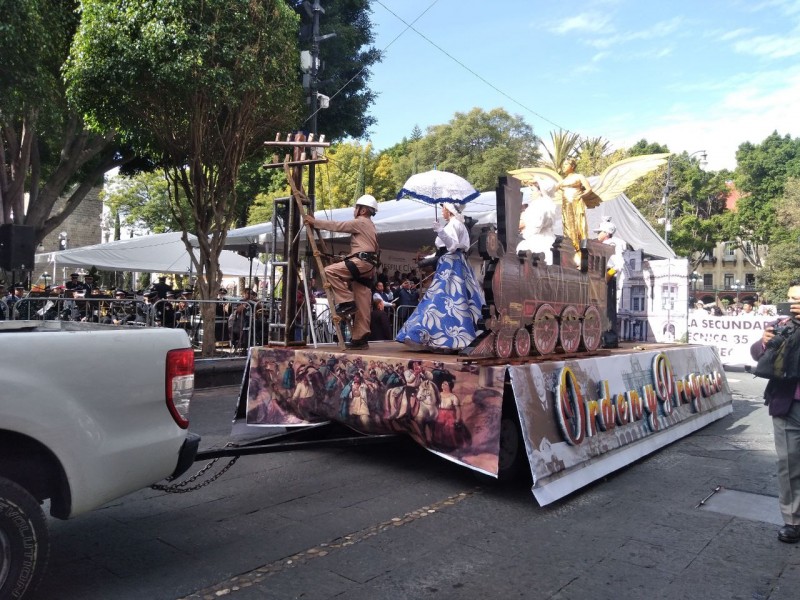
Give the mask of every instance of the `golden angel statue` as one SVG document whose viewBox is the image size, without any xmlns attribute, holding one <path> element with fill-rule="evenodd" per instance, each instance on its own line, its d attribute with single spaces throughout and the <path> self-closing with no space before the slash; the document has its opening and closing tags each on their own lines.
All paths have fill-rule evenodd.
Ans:
<svg viewBox="0 0 800 600">
<path fill-rule="evenodd" d="M 537 182 L 542 192 L 555 195 L 554 200 L 562 204 L 563 234 L 570 238 L 576 250 L 580 249 L 580 242 L 589 237 L 586 209 L 598 207 L 601 202 L 613 199 L 625 190 L 636 180 L 667 162 L 668 153 L 630 157 L 612 164 L 600 176 L 588 177 L 576 172 L 576 160 L 573 158 L 566 160 L 563 168 L 564 177 L 549 168 L 535 167 L 515 170 L 509 172 L 526 186 Z"/>
</svg>

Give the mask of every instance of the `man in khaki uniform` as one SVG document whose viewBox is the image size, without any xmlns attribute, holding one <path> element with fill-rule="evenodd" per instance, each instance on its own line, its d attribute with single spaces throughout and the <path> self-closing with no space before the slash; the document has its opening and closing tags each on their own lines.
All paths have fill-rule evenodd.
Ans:
<svg viewBox="0 0 800 600">
<path fill-rule="evenodd" d="M 372 294 L 372 281 L 376 273 L 379 251 L 375 226 L 371 219 L 377 213 L 377 201 L 372 195 L 363 195 L 355 203 L 353 220 L 345 221 L 332 221 L 315 219 L 313 215 L 306 215 L 303 220 L 307 225 L 324 230 L 351 234 L 351 242 L 350 253 L 343 261 L 331 264 L 325 268 L 326 278 L 330 283 L 335 300 L 335 312 L 340 315 L 348 315 L 355 312 L 351 341 L 346 344 L 347 349 L 367 349 L 370 330 L 370 313 Z"/>
</svg>

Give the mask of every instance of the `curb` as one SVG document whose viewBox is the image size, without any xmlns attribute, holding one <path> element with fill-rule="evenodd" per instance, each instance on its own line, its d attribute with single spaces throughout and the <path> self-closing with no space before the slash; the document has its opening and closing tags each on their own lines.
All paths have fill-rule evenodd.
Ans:
<svg viewBox="0 0 800 600">
<path fill-rule="evenodd" d="M 227 359 L 204 359 L 196 361 L 195 366 L 195 389 L 202 389 L 207 388 L 241 384 L 247 359 L 244 357 L 239 358 Z"/>
</svg>

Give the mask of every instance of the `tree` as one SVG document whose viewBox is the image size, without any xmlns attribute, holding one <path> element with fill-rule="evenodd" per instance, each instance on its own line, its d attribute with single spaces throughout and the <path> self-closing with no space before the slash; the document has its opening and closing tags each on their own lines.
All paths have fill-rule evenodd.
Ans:
<svg viewBox="0 0 800 600">
<path fill-rule="evenodd" d="M 758 276 L 764 291 L 763 296 L 773 302 L 783 301 L 790 283 L 797 278 L 797 274 L 800 269 L 800 254 L 797 249 L 800 244 L 800 179 L 793 177 L 784 182 L 784 195 L 775 202 L 775 218 L 778 230 L 772 238 L 769 249 L 769 253 Z"/>
<path fill-rule="evenodd" d="M 170 184 L 170 202 L 174 216 L 181 224 L 187 249 L 191 248 L 187 234 L 194 226 L 199 244 L 199 260 L 192 254 L 200 299 L 212 299 L 221 282 L 219 259 L 228 228 L 236 218 L 235 185 L 242 162 L 257 152 L 263 141 L 294 122 L 300 107 L 300 91 L 295 72 L 297 16 L 283 0 L 160 0 L 126 3 L 122 11 L 118 2 L 106 0 L 82 0 L 83 16 L 65 73 L 72 101 L 84 108 L 91 123 L 101 130 L 113 129 L 122 132 L 141 154 L 148 154 L 161 165 Z M 214 340 L 214 320 L 211 307 L 204 318 L 204 340 Z M 190 208 L 191 220 L 185 218 L 177 203 L 182 196 Z M 204 355 L 213 351 L 213 344 L 204 344 Z"/>
<path fill-rule="evenodd" d="M 607 140 L 601 137 L 594 138 L 585 138 L 580 143 L 578 153 L 578 163 L 577 168 L 578 172 L 594 175 L 600 173 L 611 164 L 625 157 L 624 152 L 620 151 L 611 153 L 611 143 Z"/>
<path fill-rule="evenodd" d="M 114 132 L 109 130 L 90 131 L 77 111 L 67 105 L 61 70 L 68 56 L 70 44 L 79 22 L 78 0 L 0 0 L 0 54 L 2 61 L 0 68 L 0 215 L 0 223 L 24 224 L 35 228 L 38 242 L 57 227 L 71 214 L 92 188 L 100 182 L 104 173 L 130 159 L 132 154 L 113 145 Z M 67 200 L 61 212 L 52 214 L 55 202 L 67 193 Z"/>
<path fill-rule="evenodd" d="M 331 145 L 326 154 L 329 159 L 328 163 L 317 166 L 316 185 L 316 209 L 331 209 L 352 206 L 359 196 L 366 193 L 375 196 L 379 201 L 393 199 L 399 188 L 395 184 L 392 174 L 392 158 L 384 153 L 376 154 L 369 143 L 364 147 L 356 141 Z M 290 195 L 290 189 L 284 177 L 274 179 L 263 193 L 258 194 L 250 210 L 248 220 L 249 224 L 268 222 L 272 219 L 274 199 Z M 307 171 L 305 175 L 307 184 Z"/>
<path fill-rule="evenodd" d="M 169 183 L 162 172 L 145 172 L 129 177 L 118 177 L 106 185 L 101 195 L 104 204 L 108 207 L 113 219 L 118 219 L 120 227 L 140 230 L 144 232 L 161 233 L 181 230 L 181 221 L 188 222 L 190 218 L 189 209 L 185 202 L 181 203 L 181 209 L 184 215 L 180 220 L 174 218 L 169 196 Z"/>
<path fill-rule="evenodd" d="M 494 189 L 497 184 L 497 177 L 524 164 L 531 164 L 538 159 L 538 139 L 529 125 L 519 116 L 513 116 L 499 108 L 487 112 L 476 107 L 468 113 L 456 113 L 453 119 L 446 124 L 429 127 L 426 135 L 418 141 L 407 143 L 407 154 L 395 161 L 394 176 L 399 188 L 410 175 L 435 168 L 457 174 L 467 179 L 478 190 Z"/>
<path fill-rule="evenodd" d="M 669 206 L 657 204 L 663 211 L 658 214 L 662 218 L 669 217 L 672 228 L 669 238 L 671 248 L 680 256 L 689 257 L 693 269 L 701 262 L 706 253 L 711 253 L 718 242 L 725 241 L 724 224 L 729 217 L 725 214 L 726 208 L 726 200 L 730 192 L 727 182 L 731 175 L 726 171 L 716 172 L 703 170 L 698 159 L 685 153 L 674 155 L 670 159 L 669 198 Z M 665 168 L 661 169 L 662 185 L 667 186 Z M 670 215 L 665 214 L 668 207 Z"/>
<path fill-rule="evenodd" d="M 731 226 L 729 239 L 737 241 L 740 248 L 744 248 L 748 242 L 754 248 L 779 240 L 782 233 L 775 208 L 777 200 L 783 196 L 787 179 L 791 177 L 800 177 L 800 139 L 787 136 L 782 137 L 774 132 L 758 145 L 747 142 L 740 145 L 736 153 L 737 167 L 734 173 L 734 180 L 737 188 L 742 194 L 737 203 L 736 217 Z"/>
<path fill-rule="evenodd" d="M 550 132 L 551 143 L 549 147 L 543 145 L 548 158 L 540 160 L 538 166 L 548 168 L 562 174 L 562 168 L 565 161 L 569 158 L 576 157 L 580 146 L 580 138 L 579 134 L 563 130 Z"/>
</svg>

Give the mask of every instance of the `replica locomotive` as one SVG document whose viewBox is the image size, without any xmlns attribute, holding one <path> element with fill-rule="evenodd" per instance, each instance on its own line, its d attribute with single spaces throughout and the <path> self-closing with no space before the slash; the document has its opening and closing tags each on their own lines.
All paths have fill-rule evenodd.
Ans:
<svg viewBox="0 0 800 600">
<path fill-rule="evenodd" d="M 483 228 L 477 246 L 484 263 L 484 289 L 486 300 L 482 317 L 484 330 L 462 354 L 475 358 L 507 358 L 572 354 L 581 351 L 591 354 L 600 348 L 606 332 L 613 331 L 615 305 L 613 299 L 616 283 L 613 277 L 607 283 L 607 261 L 614 253 L 614 248 L 595 240 L 583 240 L 577 253 L 568 237 L 556 236 L 552 249 L 552 264 L 548 264 L 543 253 L 515 252 L 522 200 L 521 184 L 515 177 L 500 177 L 496 195 L 497 209 L 497 228 Z"/>
</svg>

